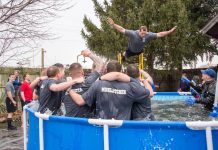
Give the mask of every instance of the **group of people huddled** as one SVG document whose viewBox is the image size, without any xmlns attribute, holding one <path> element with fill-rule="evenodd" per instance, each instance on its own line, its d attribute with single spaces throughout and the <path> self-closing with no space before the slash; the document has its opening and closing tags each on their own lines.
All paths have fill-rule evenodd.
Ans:
<svg viewBox="0 0 218 150">
<path fill-rule="evenodd" d="M 92 72 L 86 76 L 80 63 L 72 63 L 69 68 L 69 76 L 65 77 L 65 69 L 63 65 L 59 63 L 53 65 L 47 68 L 43 76 L 38 77 L 30 84 L 30 79 L 28 74 L 23 76 L 24 79 L 20 87 L 20 97 L 23 104 L 27 104 L 38 112 L 50 115 L 64 115 L 70 117 L 97 118 L 108 119 L 131 120 L 154 120 L 154 117 L 152 113 L 151 106 L 150 97 L 153 96 L 153 91 L 152 87 L 153 81 L 151 77 L 147 72 L 138 69 L 138 66 L 131 64 L 126 68 L 126 74 L 121 73 L 122 67 L 117 61 L 111 61 L 106 64 L 101 58 L 96 56 L 89 50 L 84 50 L 80 53 L 85 57 L 89 57 L 93 62 Z M 6 102 L 8 113 L 8 129 L 15 129 L 15 127 L 11 125 L 12 115 L 16 109 L 15 92 L 13 84 L 15 78 L 14 74 L 9 75 L 9 80 L 6 86 L 7 97 Z M 140 71 L 144 77 L 144 80 L 139 79 Z M 36 105 L 36 100 L 39 106 L 34 106 L 30 104 L 33 103 Z"/>
<path fill-rule="evenodd" d="M 186 100 L 186 104 L 191 106 L 197 103 L 203 104 L 206 109 L 211 111 L 213 109 L 214 105 L 216 89 L 216 77 L 217 77 L 216 73 L 213 69 L 209 68 L 210 69 L 202 70 L 201 69 L 202 77 L 202 81 L 201 81 L 199 76 L 193 76 L 192 80 L 189 80 L 187 77 L 187 73 L 185 72 L 182 73 L 182 77 L 180 79 L 180 87 L 179 91 L 184 92 L 191 92 L 191 94 L 195 97 L 193 98 L 189 98 Z"/>
</svg>

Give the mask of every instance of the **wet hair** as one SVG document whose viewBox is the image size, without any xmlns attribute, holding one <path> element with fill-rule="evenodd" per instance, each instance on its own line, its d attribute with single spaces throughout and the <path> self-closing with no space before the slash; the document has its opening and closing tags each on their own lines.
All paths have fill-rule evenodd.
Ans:
<svg viewBox="0 0 218 150">
<path fill-rule="evenodd" d="M 142 31 L 147 31 L 147 26 L 141 26 L 139 29 L 139 31 L 144 30 Z"/>
<path fill-rule="evenodd" d="M 71 75 L 75 75 L 76 74 L 81 73 L 82 67 L 80 63 L 72 63 L 69 68 L 69 71 Z"/>
<path fill-rule="evenodd" d="M 138 78 L 140 73 L 139 74 L 139 70 L 137 66 L 133 64 L 129 64 L 127 67 L 127 75 L 133 78 Z"/>
<path fill-rule="evenodd" d="M 60 72 L 65 71 L 64 65 L 60 63 L 57 63 L 52 66 L 56 66 L 60 71 Z"/>
<path fill-rule="evenodd" d="M 118 61 L 112 60 L 114 61 L 110 61 L 107 65 L 107 73 L 112 72 L 121 72 L 121 68 L 122 68 L 120 63 Z"/>
<path fill-rule="evenodd" d="M 64 68 L 64 65 L 60 63 L 55 63 L 57 64 L 52 65 L 57 67 L 60 68 Z"/>
<path fill-rule="evenodd" d="M 58 67 L 54 66 L 50 66 L 47 70 L 47 74 L 48 78 L 55 77 L 59 72 L 60 74 L 60 71 Z"/>
</svg>

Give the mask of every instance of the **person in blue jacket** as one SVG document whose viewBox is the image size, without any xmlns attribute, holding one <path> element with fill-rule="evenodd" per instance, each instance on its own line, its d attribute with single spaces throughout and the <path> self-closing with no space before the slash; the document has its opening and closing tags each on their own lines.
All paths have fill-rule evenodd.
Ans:
<svg viewBox="0 0 218 150">
<path fill-rule="evenodd" d="M 183 71 L 182 73 L 182 77 L 180 79 L 180 87 L 178 91 L 181 92 L 190 92 L 190 81 L 187 77 L 187 73 Z"/>
</svg>

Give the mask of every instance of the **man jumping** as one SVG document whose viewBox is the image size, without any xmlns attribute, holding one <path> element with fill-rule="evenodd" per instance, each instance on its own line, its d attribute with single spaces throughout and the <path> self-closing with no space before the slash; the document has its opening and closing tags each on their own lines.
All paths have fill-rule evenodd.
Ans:
<svg viewBox="0 0 218 150">
<path fill-rule="evenodd" d="M 130 57 L 132 56 L 141 54 L 143 51 L 144 46 L 150 41 L 156 38 L 164 37 L 172 33 L 176 30 L 177 26 L 173 27 L 171 30 L 167 31 L 157 32 L 159 33 L 148 32 L 148 30 L 146 26 L 142 26 L 138 29 L 140 30 L 128 30 L 119 25 L 115 24 L 112 18 L 108 18 L 108 23 L 113 27 L 120 32 L 124 34 L 128 37 L 128 46 L 126 50 L 122 55 L 122 61 L 126 61 L 125 60 L 126 57 Z"/>
</svg>

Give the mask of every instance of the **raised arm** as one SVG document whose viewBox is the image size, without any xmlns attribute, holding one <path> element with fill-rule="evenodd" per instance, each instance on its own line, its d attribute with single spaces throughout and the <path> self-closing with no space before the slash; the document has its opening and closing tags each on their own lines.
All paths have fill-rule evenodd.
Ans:
<svg viewBox="0 0 218 150">
<path fill-rule="evenodd" d="M 174 27 L 171 29 L 172 30 L 159 32 L 157 34 L 157 38 L 164 37 L 174 32 L 175 32 L 175 31 L 177 27 L 177 26 Z"/>
<path fill-rule="evenodd" d="M 102 59 L 94 54 L 89 50 L 88 49 L 86 50 L 81 51 L 81 55 L 85 56 L 83 57 L 88 57 L 93 61 L 96 66 L 96 69 L 95 70 L 100 73 L 103 71 L 104 63 Z"/>
<path fill-rule="evenodd" d="M 122 26 L 115 24 L 112 18 L 108 18 L 108 23 L 117 30 L 122 33 L 125 33 L 125 28 L 122 27 Z"/>
<path fill-rule="evenodd" d="M 55 92 L 56 91 L 62 91 L 77 83 L 81 83 L 85 80 L 83 79 L 85 78 L 82 77 L 78 78 L 74 80 L 69 81 L 57 84 L 53 84 L 50 86 L 50 90 Z"/>
<path fill-rule="evenodd" d="M 39 82 L 48 78 L 47 76 L 40 76 L 42 77 L 37 77 L 30 85 L 33 90 L 35 87 Z"/>
<path fill-rule="evenodd" d="M 151 86 L 148 81 L 148 79 L 146 79 L 142 81 L 146 89 L 149 90 L 150 94 L 149 96 L 151 97 L 154 96 L 153 90 Z"/>
<path fill-rule="evenodd" d="M 111 72 L 109 73 L 108 73 L 100 77 L 101 80 L 114 81 L 115 80 L 123 82 L 130 82 L 130 77 L 128 75 L 118 72 Z"/>
<path fill-rule="evenodd" d="M 23 101 L 25 102 L 26 101 L 24 93 L 24 91 L 20 91 L 20 95 Z"/>
<path fill-rule="evenodd" d="M 153 80 L 151 76 L 145 71 L 144 70 L 140 70 L 140 72 L 144 78 L 145 79 L 146 79 L 151 83 L 153 84 Z"/>
</svg>

